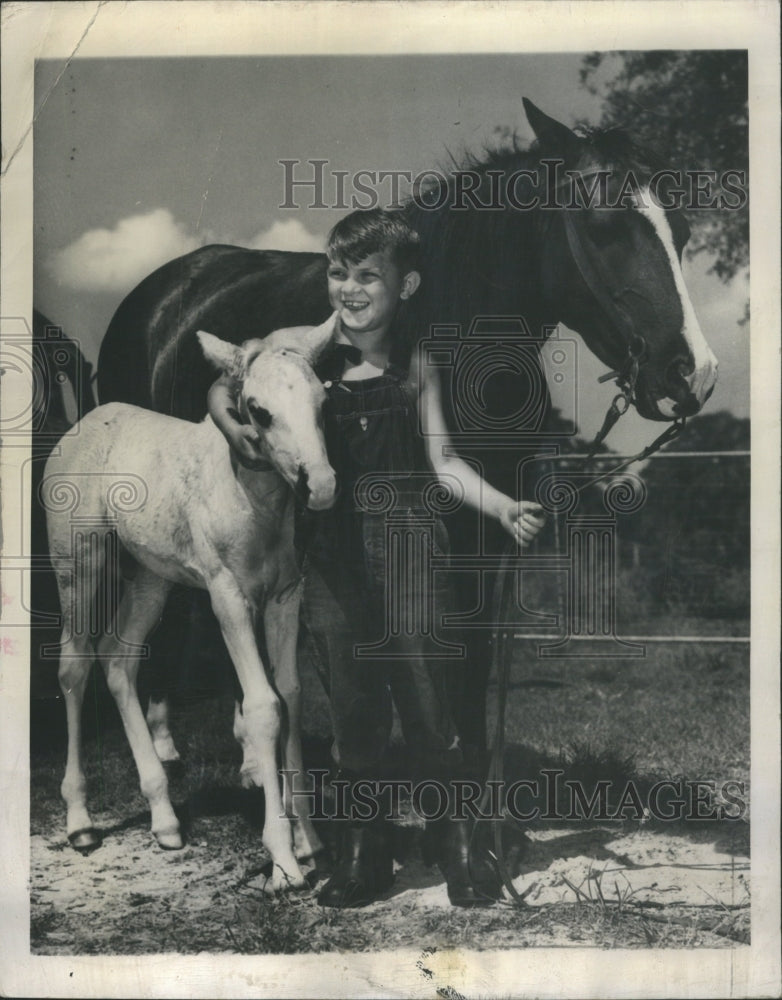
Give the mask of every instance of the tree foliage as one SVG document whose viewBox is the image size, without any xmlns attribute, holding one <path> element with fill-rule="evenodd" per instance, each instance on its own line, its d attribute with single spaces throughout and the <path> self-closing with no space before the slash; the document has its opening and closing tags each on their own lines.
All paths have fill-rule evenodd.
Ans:
<svg viewBox="0 0 782 1000">
<path fill-rule="evenodd" d="M 636 141 L 660 154 L 674 170 L 715 170 L 718 181 L 715 191 L 720 194 L 719 180 L 728 171 L 743 171 L 746 183 L 748 172 L 747 52 L 739 50 L 701 51 L 650 51 L 588 54 L 583 60 L 581 81 L 604 101 L 601 125 L 625 126 Z M 694 254 L 706 251 L 716 257 L 711 269 L 726 282 L 748 264 L 749 204 L 739 209 L 690 209 L 687 214 L 693 230 L 688 252 Z M 620 62 L 616 73 L 606 82 L 598 82 L 601 68 L 610 70 L 615 60 Z"/>
</svg>

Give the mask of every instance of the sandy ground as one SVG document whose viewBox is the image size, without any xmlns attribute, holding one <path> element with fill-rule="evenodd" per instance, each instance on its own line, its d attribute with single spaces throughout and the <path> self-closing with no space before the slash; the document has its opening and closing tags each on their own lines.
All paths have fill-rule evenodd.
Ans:
<svg viewBox="0 0 782 1000">
<path fill-rule="evenodd" d="M 530 831 L 531 848 L 522 865 L 523 872 L 513 880 L 514 887 L 528 906 L 573 902 L 579 896 L 599 903 L 601 891 L 605 901 L 621 900 L 636 904 L 735 907 L 749 902 L 750 857 L 728 853 L 709 842 L 698 843 L 686 837 L 643 830 L 619 837 L 610 829 L 597 827 L 574 834 L 562 830 Z M 426 888 L 410 888 L 402 891 L 405 897 L 420 906 L 449 907 L 445 886 L 440 884 Z M 402 876 L 397 879 L 398 887 L 409 881 Z"/>
<path fill-rule="evenodd" d="M 180 852 L 165 852 L 156 847 L 143 820 L 112 826 L 112 816 L 96 816 L 107 833 L 102 848 L 85 857 L 70 849 L 62 832 L 32 837 L 31 865 L 32 947 L 39 954 L 194 952 L 213 951 L 259 952 L 403 947 L 422 943 L 439 946 L 458 944 L 474 948 L 580 944 L 608 945 L 607 930 L 624 946 L 660 945 L 660 929 L 669 931 L 670 943 L 723 947 L 747 942 L 749 914 L 749 858 L 741 846 L 709 836 L 640 829 L 625 833 L 617 826 L 530 830 L 528 850 L 513 884 L 526 900 L 523 909 L 504 902 L 483 911 L 460 911 L 450 906 L 439 870 L 425 867 L 415 843 L 397 866 L 395 885 L 383 898 L 358 912 L 327 911 L 317 905 L 314 895 L 328 872 L 312 870 L 310 891 L 285 899 L 270 899 L 264 891 L 264 853 L 257 833 L 239 816 L 203 817 L 194 823 L 188 845 Z M 650 926 L 649 919 L 657 922 L 646 939 L 633 940 L 633 922 Z"/>
</svg>

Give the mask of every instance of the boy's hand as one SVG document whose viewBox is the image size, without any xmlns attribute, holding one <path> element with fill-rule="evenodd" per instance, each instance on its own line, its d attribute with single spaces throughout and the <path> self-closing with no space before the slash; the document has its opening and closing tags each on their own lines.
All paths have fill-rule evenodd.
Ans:
<svg viewBox="0 0 782 1000">
<path fill-rule="evenodd" d="M 268 466 L 268 462 L 259 450 L 260 438 L 254 427 L 243 422 L 234 402 L 235 387 L 233 380 L 228 375 L 222 375 L 210 388 L 207 399 L 209 412 L 215 424 L 227 440 L 233 452 L 242 465 L 249 469 L 260 469 Z"/>
<path fill-rule="evenodd" d="M 545 524 L 545 515 L 541 506 L 533 501 L 510 502 L 500 513 L 500 522 L 505 529 L 522 548 L 527 548 Z"/>
</svg>

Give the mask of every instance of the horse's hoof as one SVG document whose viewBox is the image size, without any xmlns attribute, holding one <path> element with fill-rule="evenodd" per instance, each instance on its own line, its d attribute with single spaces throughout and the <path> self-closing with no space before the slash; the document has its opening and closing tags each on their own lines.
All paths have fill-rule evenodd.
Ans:
<svg viewBox="0 0 782 1000">
<path fill-rule="evenodd" d="M 311 884 L 297 866 L 287 871 L 275 862 L 269 861 L 261 869 L 260 876 L 262 880 L 262 890 L 269 895 L 306 893 L 312 890 Z"/>
<path fill-rule="evenodd" d="M 171 830 L 156 831 L 155 836 L 159 845 L 163 850 L 172 851 L 183 849 L 184 843 L 181 833 L 178 829 L 169 829 Z"/>
<path fill-rule="evenodd" d="M 92 827 L 78 829 L 68 835 L 69 842 L 74 849 L 83 854 L 88 854 L 101 846 L 102 842 L 102 838 L 98 830 Z"/>
</svg>

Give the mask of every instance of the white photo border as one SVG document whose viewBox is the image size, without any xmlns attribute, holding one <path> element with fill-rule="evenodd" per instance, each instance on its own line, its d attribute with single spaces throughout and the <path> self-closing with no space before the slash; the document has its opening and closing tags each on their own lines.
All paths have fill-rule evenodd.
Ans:
<svg viewBox="0 0 782 1000">
<path fill-rule="evenodd" d="M 779 739 L 779 332 L 780 328 L 779 7 L 759 0 L 583 0 L 579 2 L 358 2 L 135 2 L 123 3 L 2 3 L 2 270 L 0 274 L 0 335 L 7 336 L 9 318 L 32 316 L 33 67 L 36 58 L 80 59 L 85 57 L 462 52 L 549 52 L 664 48 L 699 49 L 743 48 L 749 51 L 751 219 L 752 570 L 752 945 L 719 950 L 615 951 L 572 949 L 443 953 L 438 960 L 435 984 L 419 975 L 417 952 L 264 956 L 240 955 L 53 957 L 30 956 L 28 877 L 29 870 L 28 639 L 24 629 L 13 629 L 14 655 L 5 656 L 0 672 L 2 719 L 0 734 L 2 947 L 0 989 L 4 995 L 78 997 L 331 997 L 370 996 L 430 997 L 438 986 L 464 996 L 577 997 L 731 997 L 780 995 Z M 20 551 L 21 520 L 14 512 L 25 448 L 3 448 L 0 458 L 3 490 L 2 530 L 6 551 Z M 19 614 L 28 601 L 12 590 L 4 594 L 5 614 Z M 1 394 L 3 413 L 15 412 L 20 401 Z M 3 574 L 9 588 L 17 574 Z"/>
</svg>

